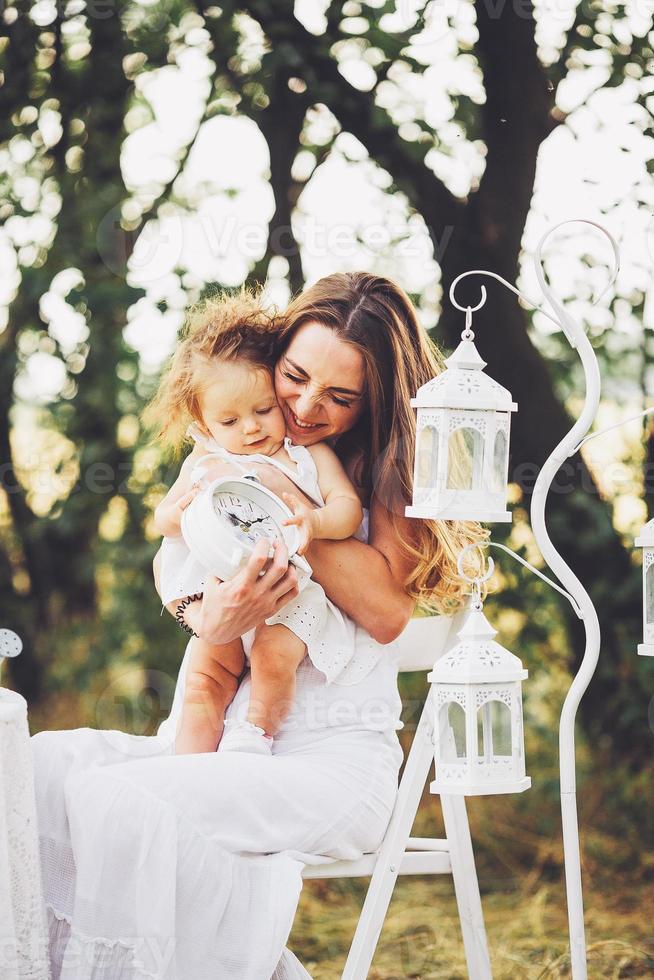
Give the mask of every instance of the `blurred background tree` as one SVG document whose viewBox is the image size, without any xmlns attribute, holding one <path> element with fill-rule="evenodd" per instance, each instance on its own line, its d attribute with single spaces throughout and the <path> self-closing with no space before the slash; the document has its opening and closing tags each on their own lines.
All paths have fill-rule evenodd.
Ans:
<svg viewBox="0 0 654 980">
<path fill-rule="evenodd" d="M 258 280 L 280 306 L 303 284 L 331 271 L 364 267 L 394 277 L 408 290 L 436 341 L 452 350 L 464 324 L 446 300 L 450 282 L 466 268 L 490 268 L 538 298 L 530 257 L 545 228 L 574 215 L 603 221 L 620 242 L 624 265 L 617 283 L 596 306 L 609 256 L 601 241 L 580 227 L 549 241 L 547 274 L 587 329 L 601 361 L 605 392 L 599 424 L 608 424 L 645 407 L 652 385 L 652 67 L 654 59 L 651 16 L 621 3 L 442 3 L 417 0 L 252 0 L 240 4 L 179 0 L 10 0 L 3 7 L 0 43 L 0 581 L 1 622 L 22 634 L 26 650 L 11 666 L 11 682 L 29 698 L 36 727 L 90 724 L 152 733 L 168 706 L 184 642 L 169 617 L 161 617 L 150 578 L 155 541 L 149 516 L 175 469 L 148 442 L 139 415 L 175 342 L 185 306 L 207 289 Z M 640 629 L 640 578 L 631 544 L 652 499 L 652 432 L 638 423 L 593 442 L 564 469 L 548 506 L 552 538 L 593 595 L 604 631 L 601 665 L 582 706 L 587 767 L 629 767 L 620 797 L 632 809 L 647 805 L 638 773 L 651 758 L 652 732 L 647 716 L 652 666 L 634 655 Z M 519 405 L 512 446 L 514 524 L 492 532 L 537 564 L 541 562 L 529 530 L 528 505 L 537 471 L 580 407 L 582 380 L 576 354 L 537 312 L 524 310 L 509 292 L 487 281 L 489 302 L 474 319 L 478 343 L 491 375 L 510 389 Z M 583 635 L 565 603 L 507 559 L 502 561 L 491 616 L 532 671 L 526 700 L 533 761 L 555 797 L 556 720 L 567 681 L 583 652 Z M 477 303 L 479 280 L 460 294 Z M 405 697 L 419 701 L 423 690 L 407 683 Z"/>
</svg>

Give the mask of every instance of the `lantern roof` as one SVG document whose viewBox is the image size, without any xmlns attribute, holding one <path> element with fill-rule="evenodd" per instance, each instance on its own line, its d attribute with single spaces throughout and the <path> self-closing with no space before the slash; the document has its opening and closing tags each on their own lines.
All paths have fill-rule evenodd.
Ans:
<svg viewBox="0 0 654 980">
<path fill-rule="evenodd" d="M 653 518 L 647 522 L 642 529 L 640 535 L 635 538 L 634 544 L 641 547 L 650 546 L 654 546 L 654 518 Z"/>
<path fill-rule="evenodd" d="M 445 361 L 447 368 L 434 378 L 419 388 L 415 398 L 411 400 L 411 406 L 421 408 L 447 408 L 516 411 L 517 406 L 508 390 L 484 373 L 485 363 L 471 339 L 462 339 L 455 351 Z"/>
<path fill-rule="evenodd" d="M 522 680 L 528 675 L 520 659 L 493 639 L 497 632 L 487 619 L 481 609 L 472 607 L 463 625 L 457 634 L 458 642 L 442 657 L 437 661 L 429 677 L 431 682 L 456 684 L 467 683 L 489 683 Z"/>
</svg>

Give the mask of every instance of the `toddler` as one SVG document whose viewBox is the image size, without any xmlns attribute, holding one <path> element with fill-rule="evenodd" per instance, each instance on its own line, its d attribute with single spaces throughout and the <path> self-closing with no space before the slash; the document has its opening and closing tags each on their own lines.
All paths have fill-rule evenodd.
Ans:
<svg viewBox="0 0 654 980">
<path fill-rule="evenodd" d="M 160 438 L 177 445 L 186 433 L 195 443 L 176 480 L 154 513 L 156 527 L 162 535 L 161 598 L 165 605 L 179 598 L 178 616 L 183 622 L 184 599 L 201 597 L 206 572 L 189 553 L 180 532 L 181 515 L 206 482 L 222 475 L 242 475 L 253 462 L 271 464 L 284 472 L 317 506 L 312 508 L 293 495 L 283 495 L 294 516 L 284 523 L 299 527 L 301 543 L 297 553 L 303 554 L 312 538 L 344 539 L 355 533 L 363 517 L 358 496 L 333 450 L 324 443 L 308 447 L 294 446 L 286 436 L 285 423 L 273 386 L 276 340 L 276 321 L 264 314 L 257 297 L 244 291 L 204 301 L 189 312 L 184 334 L 147 414 L 150 422 L 157 424 Z M 354 626 L 326 597 L 322 587 L 299 571 L 300 595 L 256 629 L 250 655 L 252 687 L 247 719 L 228 722 L 223 735 L 225 709 L 234 696 L 245 663 L 242 639 L 219 646 L 193 636 L 181 718 L 175 742 L 176 754 L 231 750 L 271 753 L 273 738 L 295 698 L 295 671 L 306 654 L 329 681 L 348 683 L 348 674 L 356 673 Z"/>
</svg>

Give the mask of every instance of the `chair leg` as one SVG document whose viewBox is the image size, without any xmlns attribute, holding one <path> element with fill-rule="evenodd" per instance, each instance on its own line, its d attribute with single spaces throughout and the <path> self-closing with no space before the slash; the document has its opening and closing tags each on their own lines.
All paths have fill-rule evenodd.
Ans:
<svg viewBox="0 0 654 980">
<path fill-rule="evenodd" d="M 401 860 L 405 852 L 421 796 L 426 782 L 433 757 L 433 744 L 431 738 L 431 710 L 429 697 L 422 713 L 410 750 L 402 777 L 395 806 L 376 864 L 342 976 L 342 980 L 365 980 L 368 974 L 395 885 Z"/>
<path fill-rule="evenodd" d="M 480 895 L 464 796 L 442 795 L 441 800 L 446 836 L 449 843 L 453 879 L 462 932 L 466 958 L 470 980 L 493 980 Z"/>
</svg>

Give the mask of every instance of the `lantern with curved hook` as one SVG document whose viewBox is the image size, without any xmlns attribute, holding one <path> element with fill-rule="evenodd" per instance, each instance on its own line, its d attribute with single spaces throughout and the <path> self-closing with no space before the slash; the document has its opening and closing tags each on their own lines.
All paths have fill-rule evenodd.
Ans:
<svg viewBox="0 0 654 980">
<path fill-rule="evenodd" d="M 458 557 L 457 564 L 458 573 L 463 579 L 471 584 L 488 581 L 494 572 L 495 565 L 493 559 L 488 556 L 488 571 L 485 575 L 472 577 L 464 572 L 462 563 L 464 557 L 468 551 L 476 547 L 494 547 L 500 549 L 513 556 L 517 561 L 530 570 L 566 598 L 570 603 L 578 618 L 583 618 L 582 611 L 578 604 L 572 595 L 563 589 L 555 582 L 507 546 L 496 542 L 484 540 L 470 543 L 463 548 Z"/>
<path fill-rule="evenodd" d="M 465 313 L 469 330 L 471 315 L 485 304 L 487 295 L 485 286 L 481 284 L 481 298 L 476 306 L 460 304 L 456 297 L 456 286 L 464 279 L 473 275 L 488 276 L 504 285 L 528 306 L 539 311 L 562 330 L 573 348 L 578 351 L 583 367 L 586 386 L 584 405 L 580 416 L 570 430 L 554 449 L 540 470 L 532 495 L 530 514 L 533 534 L 544 558 L 565 588 L 560 587 L 507 548 L 514 557 L 566 597 L 584 624 L 586 644 L 581 664 L 566 696 L 561 714 L 559 733 L 559 751 L 562 819 L 572 976 L 576 980 L 586 980 L 587 975 L 582 884 L 577 820 L 574 728 L 577 709 L 596 668 L 600 647 L 600 631 L 597 613 L 586 589 L 552 544 L 545 523 L 545 505 L 550 487 L 560 467 L 567 458 L 579 449 L 597 413 L 601 389 L 600 373 L 596 356 L 584 331 L 572 318 L 545 279 L 542 261 L 542 250 L 547 237 L 565 224 L 580 222 L 595 227 L 607 237 L 613 249 L 614 265 L 608 284 L 594 300 L 595 304 L 616 280 L 619 268 L 619 251 L 616 241 L 602 225 L 585 219 L 573 219 L 556 224 L 543 235 L 536 250 L 535 259 L 536 274 L 541 289 L 553 312 L 549 312 L 499 275 L 489 270 L 471 270 L 458 276 L 450 285 L 449 296 L 454 307 Z"/>
</svg>

